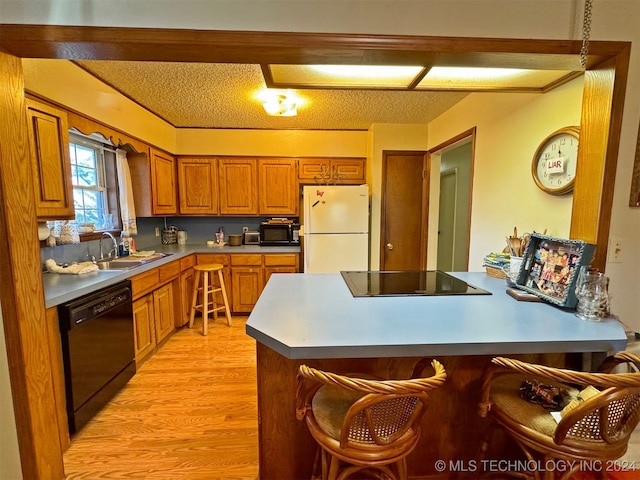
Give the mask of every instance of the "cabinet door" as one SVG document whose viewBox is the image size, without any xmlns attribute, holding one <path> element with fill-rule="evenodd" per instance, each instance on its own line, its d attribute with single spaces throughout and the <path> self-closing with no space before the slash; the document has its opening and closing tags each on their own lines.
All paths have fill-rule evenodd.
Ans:
<svg viewBox="0 0 640 480">
<path fill-rule="evenodd" d="M 156 338 L 156 343 L 159 344 L 174 330 L 174 311 L 173 288 L 173 283 L 168 283 L 153 292 L 154 312 L 154 319 Z"/>
<path fill-rule="evenodd" d="M 26 98 L 30 155 L 34 182 L 36 214 L 39 219 L 57 219 L 74 218 L 73 191 L 71 181 L 71 171 L 68 132 L 67 115 L 65 111 Z"/>
<path fill-rule="evenodd" d="M 232 311 L 239 313 L 247 313 L 251 312 L 264 286 L 263 275 L 263 268 L 261 267 L 232 267 L 231 271 L 232 285 Z"/>
<path fill-rule="evenodd" d="M 314 183 L 317 176 L 319 179 L 323 172 L 329 171 L 330 165 L 330 159 L 314 158 L 300 158 L 298 164 L 298 178 L 302 180 L 310 180 L 304 183 Z"/>
<path fill-rule="evenodd" d="M 136 364 L 139 364 L 147 355 L 153 351 L 156 342 L 155 340 L 153 299 L 153 295 L 150 294 L 133 302 L 134 337 L 135 355 Z"/>
<path fill-rule="evenodd" d="M 296 168 L 296 160 L 292 159 L 259 159 L 259 215 L 298 215 L 299 196 Z"/>
<path fill-rule="evenodd" d="M 187 215 L 218 214 L 218 182 L 217 159 L 213 158 L 202 158 L 178 157 L 178 180 L 179 206 L 180 214 Z"/>
<path fill-rule="evenodd" d="M 193 290 L 193 286 L 195 275 L 193 268 L 190 268 L 182 272 L 180 276 L 180 291 L 181 295 L 180 308 L 180 315 L 176 317 L 175 327 L 179 328 L 187 324 L 189 320 Z"/>
<path fill-rule="evenodd" d="M 257 160 L 252 158 L 220 158 L 218 163 L 219 171 L 220 188 L 219 205 L 220 214 L 225 215 L 258 215 L 258 192 L 257 169 Z"/>
<path fill-rule="evenodd" d="M 365 159 L 359 158 L 354 158 L 350 159 L 332 159 L 331 163 L 331 167 L 336 174 L 338 179 L 344 183 L 354 182 L 363 183 L 365 182 Z"/>
<path fill-rule="evenodd" d="M 158 215 L 177 214 L 178 210 L 177 205 L 176 170 L 176 163 L 175 158 L 167 154 L 153 150 L 151 150 L 151 157 L 150 168 L 152 196 L 152 211 L 154 215 Z"/>
</svg>

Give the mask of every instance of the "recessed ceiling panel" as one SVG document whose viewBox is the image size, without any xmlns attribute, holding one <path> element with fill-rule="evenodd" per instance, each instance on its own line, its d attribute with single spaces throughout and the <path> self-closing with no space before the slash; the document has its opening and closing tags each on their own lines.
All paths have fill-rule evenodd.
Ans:
<svg viewBox="0 0 640 480">
<path fill-rule="evenodd" d="M 269 65 L 269 69 L 274 86 L 295 86 L 299 88 L 390 88 L 407 89 L 424 70 L 423 66 L 386 66 L 364 65 Z"/>
<path fill-rule="evenodd" d="M 415 89 L 426 89 L 433 88 L 458 90 L 473 89 L 481 90 L 498 89 L 527 90 L 525 89 L 542 90 L 557 82 L 572 73 L 571 71 L 559 70 L 533 70 L 498 68 L 474 68 L 452 67 L 432 67 Z"/>
</svg>

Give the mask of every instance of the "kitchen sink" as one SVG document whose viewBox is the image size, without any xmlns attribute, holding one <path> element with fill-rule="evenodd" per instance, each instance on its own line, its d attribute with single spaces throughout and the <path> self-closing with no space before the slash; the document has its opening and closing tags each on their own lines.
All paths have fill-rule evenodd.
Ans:
<svg viewBox="0 0 640 480">
<path fill-rule="evenodd" d="M 114 259 L 108 259 L 100 260 L 96 262 L 100 270 L 126 270 L 134 268 L 171 256 L 173 254 L 167 254 L 163 253 L 147 257 L 144 257 L 134 260 L 128 257 L 121 257 Z"/>
<path fill-rule="evenodd" d="M 97 264 L 100 270 L 124 270 L 137 267 L 142 265 L 146 263 L 146 262 L 138 260 L 121 260 L 116 259 L 112 260 L 106 260 L 98 261 Z"/>
</svg>

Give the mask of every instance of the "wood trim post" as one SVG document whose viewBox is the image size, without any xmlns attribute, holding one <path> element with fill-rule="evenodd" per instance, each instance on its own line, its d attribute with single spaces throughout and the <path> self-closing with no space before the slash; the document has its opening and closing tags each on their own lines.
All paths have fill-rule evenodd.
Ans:
<svg viewBox="0 0 640 480">
<path fill-rule="evenodd" d="M 570 238 L 577 239 L 598 245 L 591 265 L 601 270 L 605 269 L 619 144 L 630 51 L 628 47 L 615 57 L 585 72 L 581 120 L 580 145 L 573 199 L 570 234 Z"/>
<path fill-rule="evenodd" d="M 29 151 L 21 59 L 0 52 L 0 179 L 0 293 L 10 376 L 23 478 L 28 479 L 64 479 L 63 459 L 57 428 L 55 401 L 47 334 L 39 247 Z"/>
</svg>

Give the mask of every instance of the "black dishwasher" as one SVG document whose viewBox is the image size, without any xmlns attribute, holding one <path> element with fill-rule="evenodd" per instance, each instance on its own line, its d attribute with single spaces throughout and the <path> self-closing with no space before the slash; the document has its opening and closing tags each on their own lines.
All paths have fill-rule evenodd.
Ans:
<svg viewBox="0 0 640 480">
<path fill-rule="evenodd" d="M 135 373 L 134 350 L 134 334 L 131 286 L 128 280 L 76 299 L 58 307 L 65 377 L 66 399 L 70 434 L 77 432 L 115 396 Z"/>
</svg>

